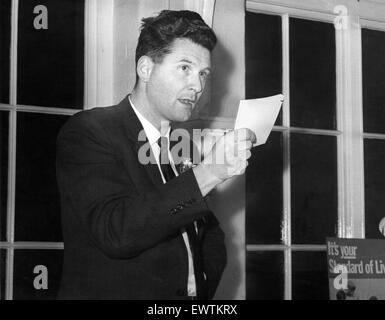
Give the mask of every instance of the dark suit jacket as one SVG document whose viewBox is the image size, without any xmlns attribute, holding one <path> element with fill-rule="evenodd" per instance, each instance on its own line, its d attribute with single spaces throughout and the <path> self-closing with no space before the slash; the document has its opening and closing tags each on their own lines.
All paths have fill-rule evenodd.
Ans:
<svg viewBox="0 0 385 320">
<path fill-rule="evenodd" d="M 127 97 L 118 105 L 105 108 L 97 108 L 76 114 L 66 123 L 59 134 L 57 142 L 57 177 L 61 198 L 62 220 L 64 243 L 64 264 L 59 299 L 187 299 L 188 261 L 187 252 L 180 229 L 196 220 L 203 222 L 198 232 L 201 240 L 204 269 L 207 279 L 209 298 L 213 297 L 226 263 L 226 253 L 224 245 L 224 235 L 214 215 L 208 209 L 192 170 L 187 171 L 163 185 L 157 164 L 141 165 L 138 160 L 138 151 L 144 142 L 138 142 L 138 132 L 143 129 L 130 104 Z"/>
</svg>

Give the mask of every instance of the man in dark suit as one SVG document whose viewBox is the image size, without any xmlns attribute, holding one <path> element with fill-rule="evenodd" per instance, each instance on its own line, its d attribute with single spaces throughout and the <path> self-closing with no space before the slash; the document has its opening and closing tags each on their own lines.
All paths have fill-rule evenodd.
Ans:
<svg viewBox="0 0 385 320">
<path fill-rule="evenodd" d="M 242 135 L 233 131 L 220 138 L 205 159 L 193 168 L 180 174 L 170 151 L 170 123 L 189 120 L 192 111 L 201 95 L 210 72 L 210 54 L 216 43 L 215 35 L 198 14 L 187 11 L 163 11 L 156 17 L 144 19 L 136 53 L 137 82 L 132 92 L 118 105 L 105 108 L 97 108 L 76 114 L 63 127 L 58 137 L 57 160 L 57 175 L 62 205 L 62 219 L 64 242 L 64 263 L 59 298 L 64 299 L 211 299 L 214 295 L 226 263 L 226 255 L 223 233 L 216 218 L 206 205 L 205 196 L 220 183 L 233 176 L 245 172 L 254 136 L 245 129 Z M 209 160 L 215 152 L 224 154 L 224 162 L 219 164 Z M 238 146 L 238 153 L 234 154 L 234 146 Z M 142 152 L 147 145 L 148 152 Z"/>
</svg>

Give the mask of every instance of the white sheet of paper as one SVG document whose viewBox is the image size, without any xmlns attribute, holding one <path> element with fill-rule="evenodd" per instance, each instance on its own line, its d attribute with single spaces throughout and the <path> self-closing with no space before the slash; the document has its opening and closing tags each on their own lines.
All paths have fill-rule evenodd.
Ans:
<svg viewBox="0 0 385 320">
<path fill-rule="evenodd" d="M 265 143 L 270 133 L 278 115 L 284 98 L 282 94 L 277 95 L 264 98 L 243 100 L 240 101 L 237 117 L 235 123 L 234 130 L 242 128 L 247 128 L 251 130 L 256 134 L 257 140 L 256 144 L 253 146 L 257 146 Z"/>
</svg>

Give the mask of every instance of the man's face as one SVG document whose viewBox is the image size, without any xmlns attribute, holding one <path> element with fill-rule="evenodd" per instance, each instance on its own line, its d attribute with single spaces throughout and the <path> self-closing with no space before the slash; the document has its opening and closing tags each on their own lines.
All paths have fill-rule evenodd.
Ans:
<svg viewBox="0 0 385 320">
<path fill-rule="evenodd" d="M 188 39 L 176 39 L 171 47 L 171 52 L 165 55 L 162 62 L 154 64 L 146 88 L 148 100 L 150 104 L 160 121 L 185 121 L 189 119 L 204 89 L 210 70 L 210 54 L 209 50 L 195 43 Z"/>
</svg>

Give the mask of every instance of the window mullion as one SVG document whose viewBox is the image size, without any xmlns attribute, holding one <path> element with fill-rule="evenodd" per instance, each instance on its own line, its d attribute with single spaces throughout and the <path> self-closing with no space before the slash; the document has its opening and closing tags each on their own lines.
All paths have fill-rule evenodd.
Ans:
<svg viewBox="0 0 385 320">
<path fill-rule="evenodd" d="M 284 245 L 291 246 L 291 188 L 290 165 L 290 131 L 285 131 L 283 134 L 283 165 L 284 169 L 283 176 L 283 222 L 282 238 Z M 290 73 L 289 40 L 289 15 L 285 13 L 282 17 L 282 50 L 283 82 L 282 80 L 283 88 L 284 100 L 282 108 L 283 108 L 283 126 L 290 127 Z M 291 300 L 292 296 L 292 279 L 291 256 L 290 248 L 284 251 L 285 271 L 285 289 L 284 296 L 285 300 Z"/>
<path fill-rule="evenodd" d="M 17 104 L 17 57 L 18 29 L 18 16 L 19 0 L 12 0 L 11 23 L 11 37 L 10 60 L 10 94 L 9 101 L 11 108 L 9 118 L 9 124 L 8 173 L 8 179 L 7 218 L 7 243 L 14 243 L 15 207 L 15 197 L 16 175 L 16 131 L 17 117 L 15 105 Z M 6 275 L 6 287 L 5 298 L 10 301 L 13 297 L 13 278 L 14 252 L 13 248 L 8 248 L 7 252 Z"/>
<path fill-rule="evenodd" d="M 11 27 L 11 37 L 10 60 L 10 102 L 9 100 L 10 105 L 15 106 L 17 103 L 17 53 L 18 31 L 18 14 L 19 0 L 12 0 Z"/>
<path fill-rule="evenodd" d="M 114 82 L 114 35 L 114 2 L 109 0 L 85 0 L 85 62 L 84 66 L 85 72 L 84 95 L 84 109 L 89 109 L 95 107 L 102 107 L 114 104 L 114 92 L 113 88 Z"/>
<path fill-rule="evenodd" d="M 339 211 L 339 226 L 338 235 L 341 237 L 354 238 L 364 238 L 364 178 L 363 145 L 362 99 L 361 32 L 359 22 L 359 17 L 356 15 L 345 16 L 346 22 L 336 29 L 337 71 L 337 124 L 338 128 L 343 134 L 338 137 L 338 169 Z"/>
</svg>

